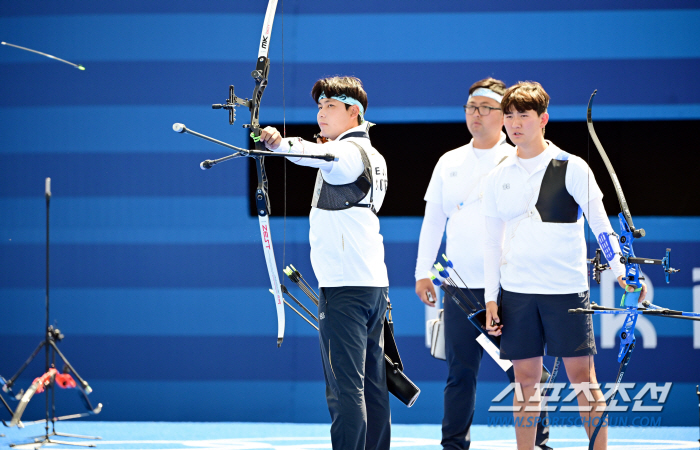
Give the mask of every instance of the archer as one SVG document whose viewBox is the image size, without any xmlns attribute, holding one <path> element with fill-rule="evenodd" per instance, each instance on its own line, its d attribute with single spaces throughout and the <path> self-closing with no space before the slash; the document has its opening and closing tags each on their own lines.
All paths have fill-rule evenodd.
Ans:
<svg viewBox="0 0 700 450">
<path fill-rule="evenodd" d="M 549 96 L 538 82 L 522 82 L 508 88 L 501 103 L 506 131 L 516 147 L 516 155 L 509 157 L 488 175 L 484 191 L 483 210 L 486 217 L 485 280 L 486 319 L 490 334 L 501 335 L 501 358 L 513 360 L 516 382 L 522 386 L 524 401 L 514 400 L 515 418 L 526 424 L 538 415 L 539 392 L 536 386 L 540 379 L 543 354 L 562 357 L 570 383 L 597 383 L 592 357 L 596 352 L 591 316 L 567 314 L 570 308 L 588 308 L 590 304 L 587 272 L 583 212 L 594 234 L 602 240 L 614 233 L 602 203 L 602 194 L 587 164 L 579 157 L 566 153 L 544 138 L 544 130 L 550 117 L 547 111 Z M 591 403 L 582 392 L 577 398 L 589 438 L 602 415 L 595 405 L 604 402 L 600 389 L 591 389 L 594 399 Z M 535 427 L 516 426 L 517 449 L 534 449 Z M 625 268 L 616 257 L 609 262 L 622 288 L 626 289 Z M 601 431 L 596 447 L 603 450 L 607 445 L 607 427 Z M 616 239 L 606 241 L 616 255 L 620 250 Z M 639 301 L 644 299 L 646 287 L 643 283 Z M 500 287 L 500 312 L 496 302 Z"/>
<path fill-rule="evenodd" d="M 388 278 L 384 258 L 383 238 L 379 231 L 378 212 L 383 202 L 387 187 L 387 173 L 385 159 L 371 144 L 368 133 L 371 124 L 364 120 L 367 103 L 367 96 L 359 79 L 352 77 L 333 77 L 319 80 L 314 84 L 311 94 L 318 107 L 317 120 L 326 143 L 314 143 L 298 138 L 283 138 L 275 128 L 267 127 L 260 131 L 260 137 L 268 149 L 278 153 L 290 153 L 288 159 L 295 164 L 318 168 L 310 215 L 311 262 L 320 287 L 319 316 L 319 330 L 321 354 L 326 383 L 326 398 L 332 419 L 331 436 L 333 449 L 388 449 L 390 442 L 390 412 L 382 336 L 388 296 Z M 324 154 L 332 152 L 339 161 L 324 161 L 299 158 L 293 155 Z"/>
</svg>

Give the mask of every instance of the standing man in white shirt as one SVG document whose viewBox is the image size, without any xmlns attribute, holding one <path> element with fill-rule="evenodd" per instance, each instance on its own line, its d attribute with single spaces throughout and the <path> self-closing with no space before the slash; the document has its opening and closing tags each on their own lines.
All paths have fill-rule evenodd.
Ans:
<svg viewBox="0 0 700 450">
<path fill-rule="evenodd" d="M 516 154 L 509 157 L 488 175 L 484 186 L 483 212 L 486 217 L 485 279 L 486 321 L 491 335 L 501 335 L 501 358 L 513 360 L 515 380 L 522 388 L 522 398 L 514 397 L 516 435 L 518 450 L 529 450 L 535 447 L 535 430 L 533 426 L 539 413 L 539 391 L 535 386 L 540 380 L 543 354 L 562 357 L 569 380 L 573 384 L 597 384 L 593 356 L 596 352 L 591 315 L 570 315 L 567 310 L 590 306 L 583 213 L 596 236 L 610 243 L 617 254 L 620 250 L 617 240 L 608 238 L 613 231 L 602 204 L 602 194 L 588 165 L 580 158 L 563 151 L 544 138 L 544 130 L 549 118 L 547 111 L 549 96 L 538 82 L 522 82 L 508 88 L 501 103 L 506 131 L 516 147 Z M 577 396 L 582 421 L 589 438 L 603 413 L 596 408 L 604 404 L 602 391 L 590 387 L 595 401 L 589 401 L 583 389 Z M 621 287 L 626 288 L 624 266 L 616 259 L 609 262 Z M 595 449 L 607 449 L 607 427 L 603 426 L 595 443 Z M 496 304 L 500 289 L 501 313 Z M 646 290 L 644 285 L 639 300 L 644 298 Z"/>
<path fill-rule="evenodd" d="M 260 135 L 267 148 L 276 152 L 290 153 L 288 159 L 296 164 L 318 168 L 310 216 L 311 262 L 320 287 L 319 317 L 320 345 L 326 384 L 326 397 L 332 420 L 331 433 L 332 445 L 335 450 L 390 449 L 390 413 L 383 345 L 383 328 L 388 298 L 388 278 L 384 258 L 384 247 L 377 214 L 382 205 L 387 187 L 387 170 L 384 158 L 371 144 L 368 133 L 371 124 L 364 119 L 368 98 L 359 79 L 352 77 L 334 77 L 319 80 L 314 84 L 311 94 L 318 107 L 317 120 L 326 143 L 314 143 L 298 138 L 284 138 L 272 127 L 265 128 Z M 339 161 L 294 158 L 294 154 L 329 154 L 337 156 Z"/>
<path fill-rule="evenodd" d="M 436 292 L 427 274 L 435 261 L 445 229 L 447 233 L 447 254 L 468 286 L 480 301 L 484 301 L 483 245 L 486 232 L 484 218 L 481 212 L 481 184 L 484 178 L 501 160 L 514 153 L 514 148 L 506 142 L 506 135 L 502 132 L 503 118 L 500 103 L 507 86 L 501 81 L 490 77 L 474 83 L 470 88 L 468 100 L 464 106 L 467 127 L 473 138 L 468 144 L 445 153 L 435 167 L 425 197 L 426 204 L 425 215 L 421 231 L 415 275 L 416 281 L 416 293 L 424 304 L 435 307 Z M 470 445 L 470 428 L 474 415 L 477 381 L 483 350 L 476 340 L 479 332 L 454 302 L 444 301 L 444 330 L 446 359 L 448 364 L 448 377 L 444 391 L 444 413 L 442 425 L 442 446 L 446 449 L 468 449 Z M 546 448 L 548 433 L 539 442 Z M 456 281 L 464 291 L 468 287 Z"/>
</svg>

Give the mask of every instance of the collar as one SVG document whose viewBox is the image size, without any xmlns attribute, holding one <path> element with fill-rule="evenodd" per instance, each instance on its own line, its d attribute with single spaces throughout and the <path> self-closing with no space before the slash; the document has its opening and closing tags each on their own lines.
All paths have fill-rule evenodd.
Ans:
<svg viewBox="0 0 700 450">
<path fill-rule="evenodd" d="M 536 157 L 541 157 L 540 161 L 536 168 L 530 175 L 534 174 L 539 171 L 545 169 L 552 159 L 554 159 L 558 154 L 562 152 L 558 147 L 549 140 L 544 140 L 548 145 L 543 152 Z M 517 152 L 517 146 L 516 148 L 516 155 L 514 155 L 512 163 L 514 164 L 521 165 L 516 161 L 518 161 Z"/>
<path fill-rule="evenodd" d="M 336 141 L 342 140 L 348 138 L 364 138 L 369 139 L 369 135 L 368 132 L 370 127 L 374 125 L 373 123 L 366 121 L 361 124 L 357 126 L 347 130 L 339 135 Z"/>
<path fill-rule="evenodd" d="M 353 132 L 350 132 L 345 134 L 340 138 L 337 140 L 342 140 L 348 138 L 362 138 L 369 139 L 369 136 L 367 132 L 363 131 L 357 131 Z"/>
<path fill-rule="evenodd" d="M 506 143 L 506 134 L 502 131 L 501 130 L 499 140 L 496 145 L 489 149 L 478 149 L 481 150 L 491 150 L 496 148 Z M 473 151 L 474 149 L 474 139 L 473 137 L 469 143 L 469 147 L 470 145 Z"/>
<path fill-rule="evenodd" d="M 548 140 L 544 141 L 549 145 L 545 149 L 542 154 L 537 156 L 544 154 L 546 155 L 542 160 L 535 171 L 532 172 L 534 173 L 543 168 L 557 155 L 562 151 L 554 144 Z M 508 157 L 501 165 L 505 167 L 509 165 L 518 165 L 517 146 L 516 147 L 516 153 Z"/>
</svg>

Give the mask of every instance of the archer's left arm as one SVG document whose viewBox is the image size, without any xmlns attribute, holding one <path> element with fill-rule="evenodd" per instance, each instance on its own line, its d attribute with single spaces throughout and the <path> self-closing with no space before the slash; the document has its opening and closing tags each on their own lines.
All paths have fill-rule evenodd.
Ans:
<svg viewBox="0 0 700 450">
<path fill-rule="evenodd" d="M 321 169 L 324 173 L 324 179 L 331 184 L 345 184 L 355 181 L 365 169 L 359 150 L 348 141 L 331 141 L 324 144 L 311 142 L 298 137 L 283 138 L 274 127 L 266 127 L 260 132 L 260 137 L 268 149 L 276 153 L 289 154 L 288 160 L 294 164 Z M 319 159 L 303 158 L 294 157 L 294 155 L 312 155 L 321 156 L 331 154 L 336 157 L 337 161 L 327 161 Z"/>
<path fill-rule="evenodd" d="M 602 199 L 603 195 L 595 180 L 594 176 L 587 164 L 581 158 L 573 157 L 567 169 L 566 181 L 567 189 L 577 202 L 586 218 L 591 229 L 596 237 L 611 268 L 617 279 L 619 284 L 623 289 L 627 289 L 627 285 L 624 279 L 626 275 L 625 267 L 620 261 L 618 256 L 622 254 L 617 237 L 613 230 L 603 205 Z M 646 286 L 643 282 L 639 302 L 643 300 L 646 294 Z"/>
<path fill-rule="evenodd" d="M 620 261 L 618 256 L 621 255 L 621 251 L 618 240 L 613 230 L 605 211 L 602 201 L 602 196 L 582 206 L 581 207 L 595 236 L 602 247 L 609 246 L 610 250 L 603 252 L 605 255 L 618 281 L 618 285 L 627 291 L 627 285 L 624 279 L 626 275 L 625 267 Z M 646 283 L 642 282 L 642 290 L 639 298 L 639 302 L 643 301 L 646 295 L 647 289 Z M 614 257 L 609 257 L 611 251 Z"/>
</svg>

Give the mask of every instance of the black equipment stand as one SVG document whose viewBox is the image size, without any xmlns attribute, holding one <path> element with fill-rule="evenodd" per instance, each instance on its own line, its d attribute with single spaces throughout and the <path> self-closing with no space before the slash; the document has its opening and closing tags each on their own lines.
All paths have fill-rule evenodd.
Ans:
<svg viewBox="0 0 700 450">
<path fill-rule="evenodd" d="M 57 354 L 64 363 L 64 372 L 68 371 L 77 379 L 76 388 L 81 391 L 83 401 L 90 412 L 87 413 L 61 417 L 56 417 L 55 398 L 55 392 L 56 386 L 55 377 L 48 378 L 44 385 L 46 389 L 46 418 L 37 422 L 45 422 L 45 435 L 30 438 L 34 442 L 9 444 L 10 447 L 17 447 L 32 446 L 37 449 L 47 444 L 56 444 L 89 447 L 96 447 L 91 444 L 52 440 L 51 437 L 56 436 L 69 437 L 95 440 L 101 437 L 60 433 L 55 431 L 55 421 L 97 414 L 101 411 L 102 404 L 98 404 L 97 408 L 93 408 L 87 396 L 92 390 L 89 385 L 77 372 L 57 347 L 56 342 L 60 341 L 64 336 L 60 331 L 49 324 L 49 207 L 51 195 L 50 184 L 50 178 L 46 178 L 45 190 L 46 208 L 46 330 L 45 337 L 27 360 L 13 377 L 4 382 L 3 390 L 9 392 L 17 379 L 43 348 L 45 349 L 45 374 L 55 367 Z M 29 401 L 40 383 L 35 382 L 26 394 L 21 393 L 16 396 L 23 398 L 13 415 L 12 425 L 21 425 L 20 418 Z M 49 402 L 49 388 L 51 392 L 51 399 Z M 11 410 L 3 398 L 3 403 Z M 53 425 L 49 433 L 49 423 Z"/>
</svg>

